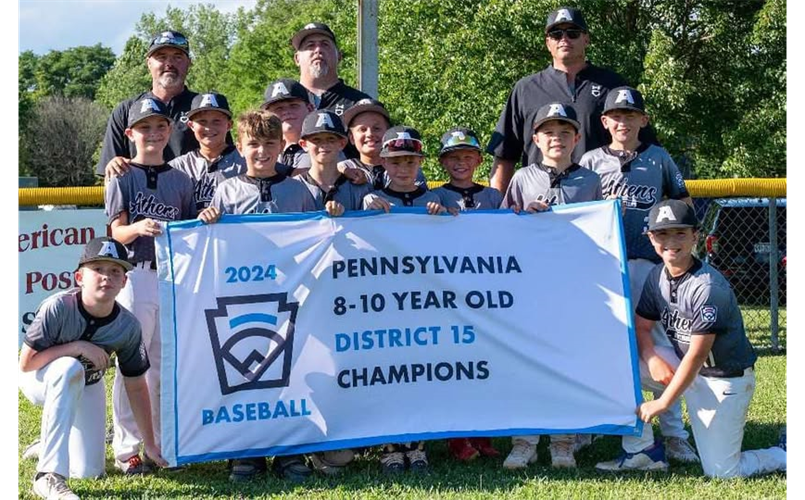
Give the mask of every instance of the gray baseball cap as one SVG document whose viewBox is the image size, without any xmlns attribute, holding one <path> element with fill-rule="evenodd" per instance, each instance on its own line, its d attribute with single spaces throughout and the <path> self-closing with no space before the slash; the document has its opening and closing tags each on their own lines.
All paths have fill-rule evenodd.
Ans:
<svg viewBox="0 0 805 500">
<path fill-rule="evenodd" d="M 202 111 L 206 111 L 210 110 L 219 111 L 231 118 L 232 114 L 229 107 L 227 99 L 224 95 L 212 92 L 209 93 L 199 94 L 194 97 L 191 104 L 191 108 L 187 113 L 187 117 L 190 118 L 194 115 Z"/>
<path fill-rule="evenodd" d="M 305 138 L 320 133 L 331 133 L 342 137 L 347 138 L 347 133 L 340 117 L 331 111 L 323 110 L 317 110 L 308 114 L 303 121 L 300 137 Z"/>
<path fill-rule="evenodd" d="M 140 121 L 155 115 L 162 116 L 170 122 L 173 122 L 164 103 L 158 99 L 149 97 L 146 97 L 133 103 L 129 110 L 127 127 L 130 128 Z"/>
<path fill-rule="evenodd" d="M 305 38 L 312 34 L 322 34 L 332 39 L 333 43 L 337 45 L 336 36 L 327 24 L 314 22 L 306 25 L 295 33 L 291 39 L 291 43 L 295 50 L 299 50 Z"/>
<path fill-rule="evenodd" d="M 128 260 L 128 254 L 125 246 L 113 238 L 107 237 L 97 237 L 88 242 L 83 251 L 77 267 L 79 268 L 87 263 L 99 261 L 106 261 L 113 262 L 120 265 L 127 271 L 131 270 L 133 266 Z"/>
<path fill-rule="evenodd" d="M 695 209 L 683 201 L 672 199 L 667 199 L 659 203 L 652 208 L 649 213 L 649 220 L 648 231 L 656 231 L 664 229 L 683 228 L 698 228 L 699 222 L 695 213 Z"/>
<path fill-rule="evenodd" d="M 606 98 L 603 113 L 605 114 L 610 111 L 618 109 L 633 110 L 645 114 L 645 107 L 642 94 L 637 90 L 631 87 L 625 86 L 621 86 L 609 91 Z"/>
<path fill-rule="evenodd" d="M 580 131 L 580 124 L 578 121 L 576 111 L 572 105 L 565 103 L 554 102 L 542 106 L 538 111 L 534 121 L 532 129 L 536 131 L 543 123 L 554 120 L 566 122 L 574 126 L 577 132 Z"/>
<path fill-rule="evenodd" d="M 150 43 L 149 48 L 146 54 L 146 58 L 150 57 L 154 52 L 164 47 L 172 47 L 182 50 L 189 58 L 189 41 L 183 34 L 177 31 L 169 30 L 160 33 L 155 36 Z"/>
<path fill-rule="evenodd" d="M 588 28 L 580 10 L 569 7 L 561 7 L 548 14 L 545 30 L 546 35 L 553 27 L 562 24 L 573 24 L 586 33 Z"/>
<path fill-rule="evenodd" d="M 353 118 L 362 113 L 367 112 L 372 112 L 377 113 L 385 117 L 386 121 L 390 124 L 391 120 L 390 116 L 383 103 L 377 100 L 370 98 L 365 98 L 358 101 L 349 108 L 343 113 L 343 121 L 348 128 Z"/>
<path fill-rule="evenodd" d="M 448 152 L 460 149 L 471 149 L 482 153 L 480 142 L 475 132 L 470 129 L 462 127 L 454 127 L 447 131 L 441 138 L 441 148 L 439 152 L 439 157 Z"/>
<path fill-rule="evenodd" d="M 284 100 L 297 99 L 310 103 L 308 90 L 302 84 L 296 80 L 288 78 L 282 78 L 269 83 L 264 93 L 264 101 L 260 108 L 265 109 L 272 104 Z"/>
<path fill-rule="evenodd" d="M 382 146 L 380 156 L 384 158 L 402 156 L 417 156 L 424 157 L 422 140 L 418 131 L 412 127 L 402 126 L 396 126 L 387 130 L 383 137 Z"/>
</svg>

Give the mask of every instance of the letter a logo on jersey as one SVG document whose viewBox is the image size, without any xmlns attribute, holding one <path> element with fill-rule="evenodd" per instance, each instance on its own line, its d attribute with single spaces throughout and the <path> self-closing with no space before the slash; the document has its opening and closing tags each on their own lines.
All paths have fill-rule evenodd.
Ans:
<svg viewBox="0 0 805 500">
<path fill-rule="evenodd" d="M 329 129 L 335 128 L 331 118 L 328 113 L 319 113 L 317 118 L 316 127 L 320 127 L 324 126 Z"/>
<path fill-rule="evenodd" d="M 555 17 L 554 23 L 558 23 L 562 21 L 572 21 L 572 17 L 567 9 L 559 9 L 557 12 L 556 19 Z"/>
<path fill-rule="evenodd" d="M 664 206 L 658 208 L 658 214 L 655 222 L 658 223 L 664 220 L 671 221 L 677 221 L 677 220 L 670 206 Z"/>
<path fill-rule="evenodd" d="M 625 89 L 623 89 L 618 91 L 618 94 L 614 102 L 617 104 L 624 102 L 634 105 L 635 103 L 634 99 L 630 91 Z"/>
<path fill-rule="evenodd" d="M 280 82 L 274 85 L 272 91 L 271 98 L 275 97 L 278 95 L 286 95 L 290 94 L 289 90 L 287 88 L 284 83 Z"/>
<path fill-rule="evenodd" d="M 551 104 L 547 116 L 551 117 L 552 116 L 560 116 L 567 117 L 567 115 L 564 106 L 560 104 Z"/>
<path fill-rule="evenodd" d="M 160 109 L 154 100 L 150 99 L 144 99 L 142 102 L 140 113 L 146 113 L 150 111 L 157 112 L 155 113 L 160 113 Z"/>
<path fill-rule="evenodd" d="M 117 259 L 121 259 L 113 242 L 109 241 L 104 241 L 101 248 L 98 252 L 98 256 L 102 256 L 111 257 Z"/>
<path fill-rule="evenodd" d="M 207 107 L 214 107 L 218 109 L 219 105 L 216 98 L 213 94 L 203 94 L 201 102 L 199 106 L 200 108 Z"/>
</svg>

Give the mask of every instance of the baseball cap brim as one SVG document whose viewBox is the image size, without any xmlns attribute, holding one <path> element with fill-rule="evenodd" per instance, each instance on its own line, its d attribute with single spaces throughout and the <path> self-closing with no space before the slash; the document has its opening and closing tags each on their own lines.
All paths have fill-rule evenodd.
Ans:
<svg viewBox="0 0 805 500">
<path fill-rule="evenodd" d="M 278 96 L 264 102 L 259 107 L 264 110 L 268 108 L 272 104 L 283 101 L 290 100 L 299 100 L 306 104 L 310 103 L 303 98 L 291 94 L 287 94 L 289 95 Z"/>
<path fill-rule="evenodd" d="M 316 130 L 318 131 L 313 131 L 306 133 L 301 134 L 299 138 L 305 139 L 312 136 L 319 134 L 330 134 L 338 136 L 342 138 L 348 138 L 347 134 L 340 131 L 332 130 Z"/>
<path fill-rule="evenodd" d="M 186 54 L 189 58 L 190 56 L 188 49 L 180 45 L 166 43 L 166 44 L 157 45 L 150 48 L 147 52 L 145 57 L 148 58 L 154 53 L 159 50 L 163 48 L 174 48 L 180 50 Z"/>
<path fill-rule="evenodd" d="M 304 39 L 308 36 L 314 34 L 321 34 L 326 36 L 331 39 L 335 44 L 335 39 L 330 31 L 320 28 L 312 28 L 308 29 L 301 30 L 294 35 L 291 40 L 292 46 L 298 51 Z"/>
<path fill-rule="evenodd" d="M 166 120 L 172 125 L 174 120 L 169 116 L 163 115 L 158 113 L 154 113 L 148 115 L 142 116 L 128 124 L 127 128 L 131 128 L 138 123 L 144 120 L 153 116 L 157 116 Z"/>
<path fill-rule="evenodd" d="M 406 151 L 395 151 L 391 152 L 381 152 L 380 157 L 386 158 L 404 156 L 415 156 L 424 157 L 425 155 L 421 153 Z"/>
<path fill-rule="evenodd" d="M 533 125 L 533 131 L 536 132 L 539 127 L 545 123 L 551 121 L 558 121 L 565 122 L 571 124 L 575 128 L 577 132 L 580 131 L 580 123 L 577 121 L 570 118 L 558 116 L 550 116 L 537 121 Z"/>
<path fill-rule="evenodd" d="M 569 20 L 560 20 L 562 21 L 555 22 L 545 27 L 545 35 L 557 26 L 562 25 L 570 25 L 575 27 L 579 29 L 584 32 L 587 32 L 587 28 L 581 25 Z"/>
<path fill-rule="evenodd" d="M 613 106 L 608 108 L 603 111 L 603 115 L 611 111 L 618 110 L 626 110 L 635 111 L 645 115 L 647 114 L 644 110 L 632 105 L 631 105 L 627 104 Z"/>
<path fill-rule="evenodd" d="M 193 110 L 191 110 L 186 113 L 187 118 L 190 119 L 195 115 L 201 112 L 206 111 L 217 111 L 226 115 L 230 120 L 232 117 L 232 113 L 228 110 L 220 108 L 210 107 L 205 108 L 200 108 Z"/>
<path fill-rule="evenodd" d="M 455 145 L 446 147 L 440 150 L 439 155 L 440 156 L 450 152 L 463 149 L 467 149 L 475 151 L 481 153 L 484 151 L 479 147 L 468 144 L 461 144 L 459 145 Z"/>
<path fill-rule="evenodd" d="M 345 111 L 342 116 L 344 124 L 348 127 L 351 121 L 360 114 L 368 112 L 373 112 L 382 115 L 390 123 L 390 117 L 385 107 L 373 104 L 368 104 L 366 105 L 354 105 Z"/>
<path fill-rule="evenodd" d="M 93 262 L 104 261 L 112 262 L 117 264 L 123 267 L 127 271 L 132 270 L 134 266 L 128 261 L 111 257 L 103 256 L 96 256 L 98 257 L 93 257 L 80 262 L 76 270 L 85 265 Z"/>
<path fill-rule="evenodd" d="M 652 227 L 650 226 L 645 230 L 643 234 L 647 234 L 649 232 L 653 232 L 665 229 L 683 229 L 687 228 L 698 229 L 698 224 L 693 225 L 688 223 L 671 223 L 667 224 L 663 224 Z"/>
</svg>

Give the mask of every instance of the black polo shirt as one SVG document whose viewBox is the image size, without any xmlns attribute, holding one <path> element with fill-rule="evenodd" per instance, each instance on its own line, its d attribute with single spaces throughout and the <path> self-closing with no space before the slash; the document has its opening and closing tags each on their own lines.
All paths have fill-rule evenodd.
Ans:
<svg viewBox="0 0 805 500">
<path fill-rule="evenodd" d="M 320 96 L 318 96 L 309 91 L 310 97 L 310 101 L 315 104 L 317 109 L 325 109 L 333 112 L 340 117 L 343 115 L 344 111 L 353 105 L 359 100 L 372 97 L 367 94 L 357 89 L 347 85 L 339 78 L 337 83 L 328 89 Z"/>
</svg>

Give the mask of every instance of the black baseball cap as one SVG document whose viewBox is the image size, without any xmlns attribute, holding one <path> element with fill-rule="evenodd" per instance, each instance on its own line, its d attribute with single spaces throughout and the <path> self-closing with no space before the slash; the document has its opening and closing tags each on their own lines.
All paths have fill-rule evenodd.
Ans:
<svg viewBox="0 0 805 500">
<path fill-rule="evenodd" d="M 542 106 L 538 111 L 534 121 L 532 129 L 536 131 L 543 123 L 554 120 L 566 122 L 574 126 L 577 132 L 580 131 L 580 124 L 578 121 L 576 111 L 572 105 L 565 103 L 554 102 Z"/>
<path fill-rule="evenodd" d="M 358 101 L 345 111 L 342 116 L 345 125 L 349 127 L 353 118 L 362 113 L 367 112 L 375 112 L 385 117 L 386 120 L 390 125 L 391 121 L 390 116 L 383 103 L 377 100 L 370 98 L 365 98 Z"/>
<path fill-rule="evenodd" d="M 187 113 L 187 117 L 190 118 L 195 114 L 202 111 L 206 111 L 210 110 L 219 111 L 225 114 L 230 118 L 232 117 L 228 102 L 225 96 L 221 94 L 211 92 L 209 93 L 199 94 L 194 97 L 191 104 L 191 108 Z"/>
<path fill-rule="evenodd" d="M 569 7 L 561 7 L 556 10 L 549 13 L 546 24 L 545 31 L 546 35 L 554 27 L 561 24 L 573 24 L 586 33 L 588 28 L 580 10 Z"/>
<path fill-rule="evenodd" d="M 439 157 L 448 152 L 460 149 L 472 149 L 481 152 L 483 151 L 481 147 L 480 142 L 475 132 L 470 129 L 461 127 L 454 127 L 447 131 L 441 138 L 441 148 L 439 152 Z"/>
<path fill-rule="evenodd" d="M 639 91 L 631 87 L 625 86 L 621 86 L 609 91 L 606 98 L 603 113 L 605 114 L 610 111 L 618 109 L 631 110 L 645 114 L 645 107 L 642 95 Z"/>
<path fill-rule="evenodd" d="M 183 34 L 177 31 L 169 30 L 157 34 L 152 40 L 146 54 L 146 58 L 150 57 L 153 53 L 163 47 L 172 47 L 182 50 L 189 58 L 189 41 Z"/>
<path fill-rule="evenodd" d="M 261 106 L 262 109 L 267 109 L 269 105 L 283 100 L 298 99 L 310 104 L 310 100 L 308 91 L 301 83 L 296 80 L 288 78 L 282 78 L 274 81 L 268 84 L 264 93 L 264 102 Z"/>
<path fill-rule="evenodd" d="M 300 138 L 305 138 L 320 133 L 331 133 L 346 138 L 347 134 L 343 122 L 340 117 L 331 111 L 325 110 L 317 110 L 308 114 L 303 121 Z"/>
<path fill-rule="evenodd" d="M 291 43 L 295 50 L 299 50 L 304 38 L 312 34 L 322 34 L 332 39 L 333 43 L 337 45 L 336 36 L 327 24 L 314 22 L 306 25 L 295 33 L 291 39 Z"/>
<path fill-rule="evenodd" d="M 424 157 L 422 140 L 418 131 L 412 127 L 402 126 L 396 126 L 387 130 L 383 137 L 380 156 L 384 158 L 410 155 Z"/>
<path fill-rule="evenodd" d="M 649 215 L 649 220 L 648 231 L 656 231 L 664 229 L 681 228 L 698 228 L 699 222 L 695 213 L 695 209 L 683 201 L 672 199 L 668 199 L 660 202 L 651 209 Z"/>
<path fill-rule="evenodd" d="M 118 241 L 109 237 L 97 237 L 88 242 L 83 251 L 78 264 L 77 269 L 90 262 L 103 261 L 109 261 L 120 265 L 127 271 L 131 270 L 133 266 L 128 260 L 128 253 L 126 247 Z"/>
<path fill-rule="evenodd" d="M 129 110 L 127 127 L 130 128 L 140 121 L 155 115 L 162 116 L 170 122 L 173 122 L 164 103 L 158 99 L 150 97 L 146 97 L 133 103 Z"/>
</svg>

